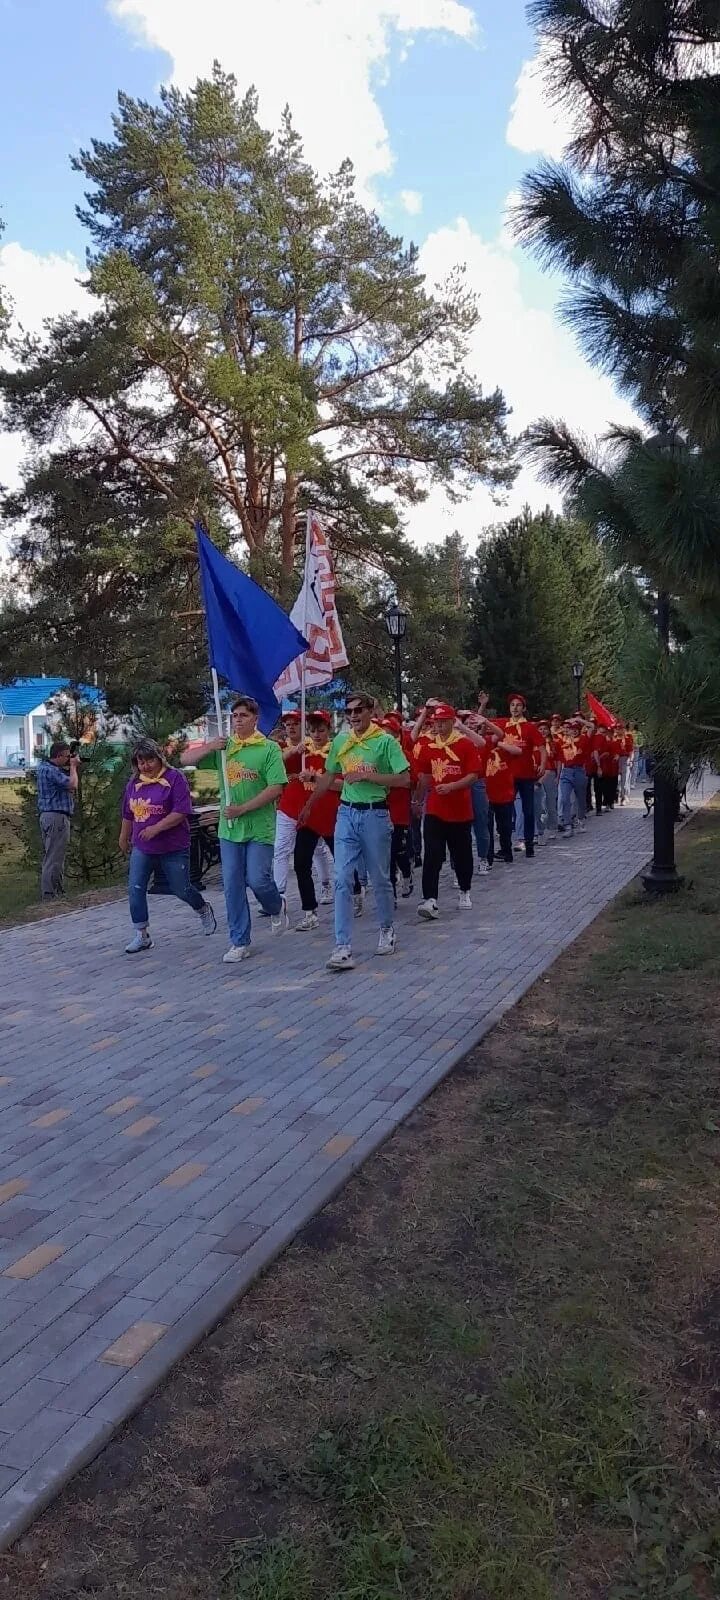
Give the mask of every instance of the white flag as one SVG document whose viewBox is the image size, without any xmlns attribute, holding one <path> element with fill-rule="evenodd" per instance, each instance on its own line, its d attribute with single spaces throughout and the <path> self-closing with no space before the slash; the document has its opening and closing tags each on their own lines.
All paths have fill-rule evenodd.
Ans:
<svg viewBox="0 0 720 1600">
<path fill-rule="evenodd" d="M 336 608 L 334 575 L 329 547 L 321 522 L 316 513 L 310 512 L 308 516 L 304 581 L 301 591 L 290 615 L 291 620 L 309 642 L 309 650 L 290 663 L 273 687 L 279 700 L 300 691 L 302 680 L 302 666 L 304 661 L 306 689 L 330 682 L 338 670 L 349 665 Z"/>
</svg>

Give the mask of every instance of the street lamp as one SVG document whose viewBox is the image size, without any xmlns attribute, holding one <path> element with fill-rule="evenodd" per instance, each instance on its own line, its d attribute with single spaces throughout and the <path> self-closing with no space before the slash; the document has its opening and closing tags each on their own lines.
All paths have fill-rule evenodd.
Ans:
<svg viewBox="0 0 720 1600">
<path fill-rule="evenodd" d="M 581 710 L 581 689 L 584 672 L 584 664 L 581 660 L 577 659 L 573 662 L 572 668 L 572 672 L 575 683 L 576 693 L 576 707 L 578 714 Z"/>
<path fill-rule="evenodd" d="M 395 689 L 396 709 L 402 714 L 403 695 L 402 684 L 401 649 L 401 641 L 405 636 L 407 628 L 408 614 L 395 600 L 386 613 L 385 622 L 388 633 L 393 642 L 394 654 Z"/>
<path fill-rule="evenodd" d="M 678 787 L 677 778 L 664 761 L 656 761 L 653 777 L 654 800 L 653 813 L 653 859 L 649 869 L 642 879 L 645 889 L 656 894 L 675 892 L 684 881 L 677 871 L 675 863 L 675 825 L 678 809 Z M 667 591 L 657 588 L 656 621 L 658 639 L 662 652 L 667 655 L 670 650 L 670 595 Z M 669 427 L 646 441 L 646 448 L 654 448 L 666 458 L 672 458 L 677 451 L 686 448 L 680 436 Z"/>
</svg>

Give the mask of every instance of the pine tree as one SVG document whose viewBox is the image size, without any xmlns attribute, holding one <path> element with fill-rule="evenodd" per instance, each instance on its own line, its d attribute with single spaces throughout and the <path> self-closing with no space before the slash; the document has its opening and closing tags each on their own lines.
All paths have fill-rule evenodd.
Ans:
<svg viewBox="0 0 720 1600">
<path fill-rule="evenodd" d="M 414 246 L 407 246 L 358 202 L 349 163 L 325 181 L 308 164 L 288 113 L 276 137 L 259 123 L 254 91 L 239 100 L 235 80 L 218 69 L 187 93 L 163 88 L 156 106 L 121 95 L 110 140 L 96 140 L 73 161 L 89 187 L 81 218 L 90 236 L 89 287 L 98 308 L 87 317 L 59 317 L 42 335 L 17 341 L 0 382 L 5 427 L 29 433 L 35 449 L 20 490 L 5 501 L 5 516 L 17 527 L 16 572 L 34 605 L 12 619 L 14 640 L 72 634 L 112 679 L 151 682 L 183 669 L 191 681 L 203 652 L 192 522 L 202 514 L 218 542 L 249 562 L 253 574 L 288 598 L 294 586 L 298 517 L 310 503 L 324 515 L 335 549 L 384 562 L 400 544 L 398 506 L 415 504 L 436 483 L 458 494 L 479 481 L 502 487 L 514 476 L 501 392 L 485 395 L 463 367 L 478 308 L 458 270 L 437 295 L 427 291 Z M 159 649 L 153 650 L 149 621 L 157 623 Z M 0 640 L 0 665 L 13 640 Z M 64 429 L 71 441 L 54 453 Z"/>
<path fill-rule="evenodd" d="M 479 548 L 469 645 L 480 659 L 482 681 L 498 708 L 513 687 L 525 694 L 534 711 L 570 710 L 574 696 L 572 664 L 578 655 L 584 663 L 586 686 L 610 701 L 617 696 L 616 657 L 626 626 L 621 606 L 597 543 L 582 523 L 558 517 L 548 510 L 536 516 L 528 511 L 493 531 Z"/>
<path fill-rule="evenodd" d="M 669 752 L 674 740 L 694 747 L 698 761 L 709 753 L 699 727 L 708 720 L 702 685 L 716 680 L 708 646 L 720 608 L 720 288 L 720 78 L 716 68 L 720 13 L 714 0 L 538 0 L 532 9 L 551 67 L 555 92 L 571 111 L 575 132 L 564 165 L 544 164 L 525 181 L 518 217 L 518 232 L 546 263 L 561 268 L 571 280 L 564 311 L 591 360 L 610 371 L 637 409 L 645 427 L 612 431 L 599 453 L 562 424 L 546 419 L 532 432 L 531 451 L 552 481 L 564 485 L 575 508 L 595 527 L 617 565 L 642 574 L 661 611 L 673 595 L 685 619 L 671 657 L 646 634 L 638 638 L 626 676 L 626 694 L 643 705 L 657 747 Z M 699 697 L 693 713 L 691 684 Z"/>
</svg>

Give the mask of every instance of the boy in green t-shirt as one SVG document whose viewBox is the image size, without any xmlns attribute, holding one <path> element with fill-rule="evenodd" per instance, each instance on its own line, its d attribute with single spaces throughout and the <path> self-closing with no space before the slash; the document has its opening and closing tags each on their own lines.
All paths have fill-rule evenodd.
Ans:
<svg viewBox="0 0 720 1600">
<path fill-rule="evenodd" d="M 390 875 L 390 846 L 392 830 L 386 801 L 389 788 L 410 786 L 410 767 L 397 739 L 372 721 L 374 701 L 368 694 L 351 694 L 346 709 L 350 727 L 336 736 L 328 752 L 325 770 L 314 788 L 314 800 L 330 788 L 336 775 L 341 772 L 344 779 L 334 837 L 335 869 L 335 948 L 327 965 L 334 972 L 354 968 L 351 946 L 354 872 L 364 866 L 372 884 L 380 926 L 378 954 L 391 954 L 396 947 L 393 920 L 394 900 Z"/>
<path fill-rule="evenodd" d="M 222 961 L 233 964 L 250 956 L 251 920 L 247 892 L 249 886 L 270 918 L 273 933 L 282 933 L 288 925 L 286 906 L 273 879 L 273 858 L 277 800 L 287 779 L 280 748 L 257 731 L 258 703 L 248 696 L 239 696 L 232 708 L 232 733 L 229 739 L 220 737 L 181 757 L 182 764 L 218 770 L 221 799 L 219 834 L 224 892 L 231 944 Z M 227 794 L 222 765 L 222 751 L 225 755 Z"/>
</svg>

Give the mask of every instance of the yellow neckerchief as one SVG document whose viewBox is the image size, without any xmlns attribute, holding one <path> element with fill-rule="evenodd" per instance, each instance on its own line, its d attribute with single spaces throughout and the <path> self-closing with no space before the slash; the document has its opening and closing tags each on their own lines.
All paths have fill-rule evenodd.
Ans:
<svg viewBox="0 0 720 1600">
<path fill-rule="evenodd" d="M 326 757 L 329 750 L 331 742 L 329 739 L 323 744 L 311 739 L 309 741 L 310 749 L 310 753 Z"/>
<path fill-rule="evenodd" d="M 152 778 L 140 778 L 139 771 L 135 779 L 135 788 L 151 784 L 162 786 L 171 789 L 171 784 L 169 780 L 163 777 L 163 773 L 167 771 L 166 763 L 163 763 L 160 774 Z"/>
<path fill-rule="evenodd" d="M 256 731 L 243 739 L 231 734 L 229 737 L 226 749 L 226 754 L 230 756 L 234 755 L 237 751 L 246 747 L 259 744 L 266 742 L 265 737 Z"/>
<path fill-rule="evenodd" d="M 442 739 L 439 734 L 431 735 L 431 742 L 437 749 L 446 751 L 450 753 L 451 747 L 464 737 L 462 733 L 456 729 L 452 729 L 446 740 Z"/>
<path fill-rule="evenodd" d="M 347 740 L 337 754 L 338 762 L 342 762 L 343 758 L 353 749 L 363 746 L 365 743 L 383 733 L 383 731 L 376 722 L 371 722 L 363 734 L 359 735 L 351 732 Z"/>
</svg>

